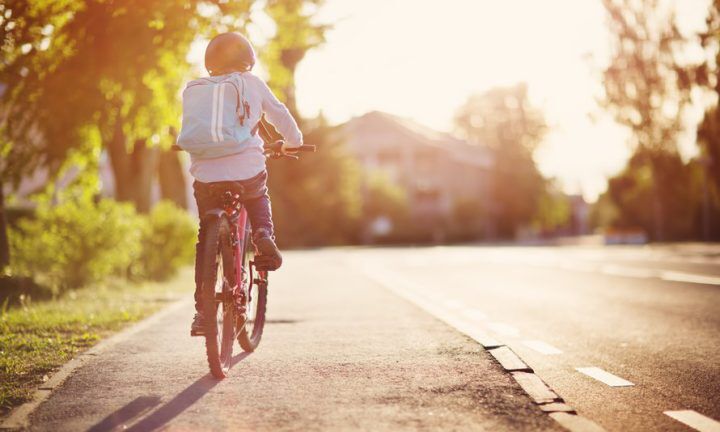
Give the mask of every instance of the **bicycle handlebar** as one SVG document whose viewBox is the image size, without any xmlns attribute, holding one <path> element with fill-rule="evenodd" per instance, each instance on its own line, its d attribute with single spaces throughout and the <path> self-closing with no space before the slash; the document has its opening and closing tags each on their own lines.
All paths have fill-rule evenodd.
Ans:
<svg viewBox="0 0 720 432">
<path fill-rule="evenodd" d="M 302 151 L 303 152 L 316 152 L 316 146 L 312 145 L 303 145 L 299 147 L 294 147 L 286 148 L 284 152 L 282 148 L 284 144 L 284 140 L 278 140 L 271 143 L 264 144 L 264 154 L 271 157 L 271 158 L 276 159 L 283 157 L 287 157 L 291 158 L 298 159 L 297 153 Z"/>
</svg>

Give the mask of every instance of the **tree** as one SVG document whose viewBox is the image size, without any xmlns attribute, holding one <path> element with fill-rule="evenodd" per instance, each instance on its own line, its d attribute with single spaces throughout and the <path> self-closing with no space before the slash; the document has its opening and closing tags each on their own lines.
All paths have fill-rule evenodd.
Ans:
<svg viewBox="0 0 720 432">
<path fill-rule="evenodd" d="M 689 167 L 673 153 L 661 153 L 653 154 L 651 159 L 646 152 L 637 152 L 631 156 L 625 169 L 619 174 L 609 180 L 607 194 L 618 211 L 611 223 L 615 228 L 632 229 L 639 227 L 653 227 L 654 212 L 648 212 L 655 204 L 657 188 L 662 190 L 664 195 L 674 198 L 663 203 L 663 215 L 674 222 L 665 226 L 663 234 L 665 238 L 678 239 L 686 239 L 693 235 L 694 216 L 698 199 L 698 189 L 695 185 Z M 671 175 L 653 175 L 658 172 L 673 174 Z"/>
<path fill-rule="evenodd" d="M 533 223 L 538 230 L 545 234 L 557 234 L 560 230 L 571 228 L 572 223 L 571 219 L 572 213 L 570 197 L 561 191 L 555 181 L 547 179 L 545 188 L 539 199 L 537 211 Z"/>
<path fill-rule="evenodd" d="M 157 166 L 159 148 L 170 143 L 169 127 L 176 126 L 180 115 L 176 89 L 189 69 L 185 57 L 193 40 L 216 26 L 231 25 L 240 17 L 248 17 L 251 0 L 227 3 L 220 0 L 129 0 L 121 2 L 98 0 L 50 2 L 46 0 L 5 0 L 2 11 L 12 21 L 4 22 L 7 33 L 2 43 L 9 60 L 0 67 L 0 81 L 7 85 L 7 96 L 2 98 L 4 135 L 2 152 L 9 162 L 3 169 L 3 177 L 15 180 L 39 166 L 45 166 L 55 173 L 72 152 L 96 158 L 101 148 L 107 149 L 115 178 L 117 199 L 133 202 L 141 212 L 149 209 L 150 186 Z"/>
<path fill-rule="evenodd" d="M 265 10 L 275 23 L 277 28 L 276 33 L 262 50 L 261 57 L 270 74 L 269 84 L 275 93 L 288 107 L 303 131 L 305 143 L 317 145 L 318 153 L 304 155 L 298 163 L 288 160 L 270 161 L 268 167 L 270 173 L 269 186 L 273 204 L 273 217 L 281 245 L 313 245 L 334 244 L 358 241 L 362 203 L 359 192 L 361 188 L 361 174 L 358 164 L 345 151 L 343 144 L 322 117 L 310 121 L 301 118 L 297 110 L 295 95 L 295 73 L 298 65 L 308 51 L 322 44 L 328 25 L 315 23 L 315 14 L 323 2 L 319 0 L 268 0 Z"/>
<path fill-rule="evenodd" d="M 325 0 L 268 0 L 264 11 L 272 18 L 278 28 L 275 34 L 263 49 L 262 58 L 269 70 L 271 79 L 269 84 L 279 98 L 284 101 L 293 115 L 299 119 L 296 103 L 295 90 L 295 70 L 308 51 L 323 44 L 325 40 L 325 33 L 331 26 L 314 22 L 314 15 Z"/>
<path fill-rule="evenodd" d="M 149 210 L 151 185 L 159 162 L 161 171 L 161 189 L 167 197 L 182 205 L 179 197 L 167 196 L 167 190 L 178 190 L 168 184 L 185 184 L 177 167 L 177 154 L 165 154 L 159 149 L 170 145 L 169 127 L 175 126 L 180 115 L 176 89 L 189 68 L 185 56 L 193 39 L 212 30 L 241 27 L 247 22 L 252 0 L 225 2 L 221 0 L 129 0 L 120 2 L 100 0 L 0 0 L 0 51 L 3 59 L 0 63 L 0 189 L 5 184 L 17 184 L 22 177 L 44 167 L 52 177 L 60 172 L 68 161 L 79 162 L 90 170 L 97 169 L 97 161 L 102 148 L 108 151 L 114 174 L 117 199 L 133 202 L 139 211 Z M 4 219 L 0 218 L 0 239 L 7 235 Z M 0 256 L 4 249 L 0 240 Z"/>
<path fill-rule="evenodd" d="M 683 165 L 677 150 L 677 138 L 682 129 L 682 118 L 684 109 L 690 102 L 690 81 L 676 54 L 687 43 L 675 24 L 674 15 L 663 8 L 659 0 L 602 0 L 608 13 L 613 42 L 612 60 L 603 73 L 604 95 L 602 102 L 605 108 L 610 111 L 618 122 L 631 130 L 634 164 L 629 164 L 629 168 L 647 167 L 648 181 L 635 185 L 650 188 L 650 199 L 643 211 L 651 213 L 646 217 L 632 216 L 628 198 L 617 194 L 622 188 L 611 194 L 624 220 L 636 220 L 657 240 L 667 239 L 668 221 L 675 223 L 675 219 L 671 217 L 673 203 L 679 198 L 671 193 L 674 189 L 677 173 L 665 169 Z"/>
<path fill-rule="evenodd" d="M 707 30 L 699 35 L 700 46 L 708 53 L 706 59 L 698 65 L 691 66 L 688 70 L 688 75 L 694 78 L 694 83 L 700 87 L 711 91 L 714 95 L 714 103 L 707 110 L 697 132 L 698 143 L 700 148 L 700 156 L 697 162 L 702 166 L 703 176 L 703 239 L 720 238 L 720 226 L 712 226 L 711 221 L 720 219 L 720 110 L 717 105 L 720 100 L 720 81 L 718 77 L 720 73 L 720 0 L 714 0 L 710 6 L 708 16 L 706 20 Z"/>
<path fill-rule="evenodd" d="M 5 214 L 4 197 L 4 193 L 3 188 L 0 182 L 0 272 L 4 270 L 10 263 L 9 241 L 7 231 L 7 222 Z"/>
<path fill-rule="evenodd" d="M 539 144 L 547 128 L 543 113 L 529 104 L 526 84 L 518 84 L 511 87 L 499 87 L 471 97 L 456 113 L 455 122 L 458 132 L 472 142 L 489 147 L 494 157 L 494 162 L 490 173 L 491 189 L 491 202 L 487 211 L 496 226 L 496 234 L 502 237 L 512 237 L 520 226 L 531 221 L 537 210 L 538 200 L 544 189 L 544 181 L 533 159 L 533 153 Z"/>
</svg>

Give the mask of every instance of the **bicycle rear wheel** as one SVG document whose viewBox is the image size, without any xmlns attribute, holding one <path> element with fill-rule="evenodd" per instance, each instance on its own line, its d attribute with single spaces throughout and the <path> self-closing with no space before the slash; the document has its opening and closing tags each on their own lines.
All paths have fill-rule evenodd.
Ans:
<svg viewBox="0 0 720 432">
<path fill-rule="evenodd" d="M 208 364 L 212 375 L 219 379 L 226 377 L 231 364 L 234 339 L 236 334 L 236 312 L 232 292 L 234 285 L 234 270 L 233 253 L 229 223 L 226 218 L 206 219 L 203 229 L 205 236 L 203 244 L 202 271 L 202 305 L 205 322 L 205 341 Z"/>
<path fill-rule="evenodd" d="M 254 256 L 254 247 L 251 241 L 250 231 L 247 231 L 245 238 L 243 256 L 243 274 L 244 282 L 243 286 L 246 287 L 247 304 L 246 305 L 246 318 L 243 323 L 242 317 L 238 317 L 238 341 L 240 345 L 245 352 L 251 352 L 255 350 L 259 344 L 264 330 L 267 301 L 268 275 L 268 271 L 256 271 L 252 265 L 252 261 Z"/>
</svg>

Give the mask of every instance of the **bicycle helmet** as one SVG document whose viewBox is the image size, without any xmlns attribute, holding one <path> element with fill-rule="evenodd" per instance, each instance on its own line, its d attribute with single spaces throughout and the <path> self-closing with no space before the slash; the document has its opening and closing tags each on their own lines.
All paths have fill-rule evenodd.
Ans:
<svg viewBox="0 0 720 432">
<path fill-rule="evenodd" d="M 256 60 L 254 50 L 248 39 L 238 33 L 232 32 L 227 32 L 215 36 L 209 43 L 205 52 L 205 67 L 211 76 L 221 75 L 236 71 L 243 72 L 252 70 Z"/>
</svg>

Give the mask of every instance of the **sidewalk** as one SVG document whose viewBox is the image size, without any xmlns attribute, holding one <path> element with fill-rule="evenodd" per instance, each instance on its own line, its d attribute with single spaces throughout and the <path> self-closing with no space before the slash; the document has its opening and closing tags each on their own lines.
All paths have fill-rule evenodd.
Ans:
<svg viewBox="0 0 720 432">
<path fill-rule="evenodd" d="M 202 339 L 187 336 L 192 310 L 190 305 L 169 313 L 156 324 L 119 343 L 77 370 L 31 417 L 31 429 L 62 431 L 93 430 L 245 430 L 489 430 L 560 430 L 560 426 L 539 410 L 482 347 L 339 262 L 329 262 L 321 252 L 288 252 L 285 267 L 271 278 L 268 326 L 257 353 L 239 355 L 228 379 L 216 382 L 207 373 Z"/>
</svg>

